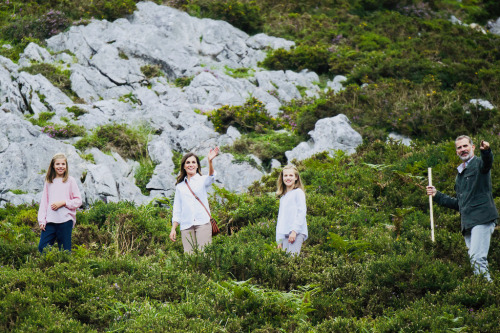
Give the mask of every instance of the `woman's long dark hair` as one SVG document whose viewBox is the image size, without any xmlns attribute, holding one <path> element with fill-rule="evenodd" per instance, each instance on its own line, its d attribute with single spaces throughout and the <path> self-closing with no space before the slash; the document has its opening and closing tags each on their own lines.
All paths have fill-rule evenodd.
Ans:
<svg viewBox="0 0 500 333">
<path fill-rule="evenodd" d="M 185 163 L 187 159 L 193 156 L 196 158 L 197 164 L 198 165 L 197 172 L 198 174 L 202 175 L 200 161 L 197 155 L 193 153 L 188 153 L 184 155 L 181 161 L 180 171 L 178 177 L 177 175 L 176 185 L 182 182 L 187 175 L 187 173 L 185 169 L 184 168 Z"/>
</svg>

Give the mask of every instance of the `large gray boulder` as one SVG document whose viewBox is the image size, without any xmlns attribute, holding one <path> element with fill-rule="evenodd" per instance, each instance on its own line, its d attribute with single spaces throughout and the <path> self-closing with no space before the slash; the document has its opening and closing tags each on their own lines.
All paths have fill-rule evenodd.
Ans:
<svg viewBox="0 0 500 333">
<path fill-rule="evenodd" d="M 497 35 L 500 35 L 500 18 L 499 18 L 495 21 L 492 21 L 488 22 L 487 28 L 488 27 L 490 33 Z"/>
<path fill-rule="evenodd" d="M 316 122 L 314 130 L 309 132 L 311 138 L 308 142 L 303 142 L 290 151 L 286 151 L 285 155 L 290 163 L 293 159 L 302 160 L 310 157 L 315 154 L 326 151 L 333 156 L 336 150 L 341 150 L 348 154 L 354 153 L 357 146 L 359 146 L 362 142 L 362 136 L 351 127 L 349 119 L 344 114 L 340 114 L 334 117 L 321 119 Z"/>
<path fill-rule="evenodd" d="M 216 172 L 216 185 L 221 186 L 230 191 L 239 193 L 243 192 L 254 182 L 261 179 L 264 173 L 251 165 L 247 162 L 237 162 L 231 154 L 222 153 L 213 160 L 214 168 Z M 208 173 L 208 163 L 205 158 L 201 162 L 203 175 Z"/>
</svg>

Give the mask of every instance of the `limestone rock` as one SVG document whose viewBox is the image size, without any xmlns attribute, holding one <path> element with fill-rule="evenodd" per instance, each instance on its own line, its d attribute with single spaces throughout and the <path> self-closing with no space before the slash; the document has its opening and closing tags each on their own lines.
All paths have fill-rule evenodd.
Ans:
<svg viewBox="0 0 500 333">
<path fill-rule="evenodd" d="M 351 128 L 349 119 L 344 114 L 340 114 L 334 117 L 321 119 L 316 122 L 315 129 L 309 132 L 311 139 L 307 142 L 303 142 L 290 151 L 286 151 L 285 155 L 290 163 L 294 159 L 302 160 L 308 158 L 317 153 L 325 151 L 332 155 L 337 150 L 341 150 L 349 154 L 355 153 L 355 148 L 362 143 L 362 139 L 361 135 Z"/>
</svg>

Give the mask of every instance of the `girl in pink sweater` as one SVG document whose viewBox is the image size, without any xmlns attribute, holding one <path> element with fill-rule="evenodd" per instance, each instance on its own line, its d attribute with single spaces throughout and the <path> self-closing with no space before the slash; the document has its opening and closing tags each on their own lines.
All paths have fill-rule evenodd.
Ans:
<svg viewBox="0 0 500 333">
<path fill-rule="evenodd" d="M 57 239 L 59 249 L 63 248 L 65 250 L 71 251 L 71 238 L 72 230 L 76 222 L 76 209 L 81 206 L 82 202 L 79 189 L 74 178 L 69 176 L 67 159 L 65 155 L 61 153 L 57 153 L 52 159 L 46 175 L 44 187 L 38 213 L 38 220 L 40 228 L 42 231 L 38 248 L 41 253 L 49 245 L 53 245 Z"/>
</svg>

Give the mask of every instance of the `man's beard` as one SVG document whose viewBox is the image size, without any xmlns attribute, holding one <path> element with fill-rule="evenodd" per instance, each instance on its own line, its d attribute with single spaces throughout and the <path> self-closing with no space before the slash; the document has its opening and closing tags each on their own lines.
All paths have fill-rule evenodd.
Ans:
<svg viewBox="0 0 500 333">
<path fill-rule="evenodd" d="M 459 155 L 459 158 L 464 162 L 468 161 L 472 156 L 472 154 L 470 153 L 466 153 L 468 154 Z"/>
</svg>

